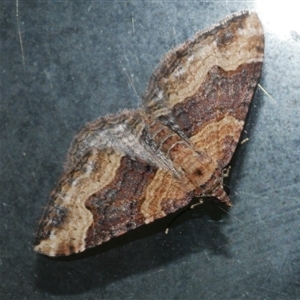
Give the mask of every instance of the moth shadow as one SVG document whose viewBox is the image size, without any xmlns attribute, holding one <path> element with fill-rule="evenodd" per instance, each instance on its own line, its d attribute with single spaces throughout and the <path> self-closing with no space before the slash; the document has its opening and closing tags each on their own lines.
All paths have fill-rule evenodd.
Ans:
<svg viewBox="0 0 300 300">
<path fill-rule="evenodd" d="M 144 273 L 152 273 L 192 253 L 201 253 L 205 251 L 211 255 L 218 255 L 229 256 L 227 249 L 223 245 L 229 245 L 227 238 L 221 231 L 222 226 L 227 216 L 227 209 L 221 205 L 217 205 L 208 199 L 204 199 L 203 204 L 197 206 L 193 209 L 185 208 L 155 222 L 131 231 L 102 245 L 78 254 L 67 257 L 50 258 L 39 255 L 36 262 L 36 288 L 51 294 L 64 295 L 79 294 L 89 290 L 102 288 L 114 282 L 135 274 Z M 171 276 L 168 272 L 164 272 L 165 277 Z M 169 227 L 169 233 L 165 234 L 165 229 Z M 192 204 L 199 200 L 195 199 Z M 202 256 L 198 258 L 202 261 Z"/>
</svg>

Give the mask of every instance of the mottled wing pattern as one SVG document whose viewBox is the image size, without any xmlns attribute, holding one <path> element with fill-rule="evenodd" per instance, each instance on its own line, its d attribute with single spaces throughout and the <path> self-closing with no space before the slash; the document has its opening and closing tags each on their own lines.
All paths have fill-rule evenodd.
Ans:
<svg viewBox="0 0 300 300">
<path fill-rule="evenodd" d="M 35 251 L 51 256 L 67 255 L 80 252 L 109 240 L 141 225 L 162 217 L 188 204 L 193 196 L 213 196 L 230 206 L 230 201 L 223 189 L 222 169 L 229 163 L 239 138 L 253 93 L 260 74 L 263 57 L 263 31 L 256 13 L 242 12 L 231 16 L 212 28 L 198 34 L 192 39 L 168 53 L 150 80 L 149 86 L 143 98 L 144 109 L 132 111 L 124 111 L 119 114 L 103 117 L 85 126 L 75 138 L 71 146 L 64 173 L 50 196 L 50 201 L 39 224 L 36 236 Z"/>
<path fill-rule="evenodd" d="M 186 42 L 168 53 L 154 73 L 151 79 L 147 90 L 143 98 L 145 108 L 147 112 L 153 114 L 184 137 L 189 140 L 196 151 L 206 153 L 216 161 L 219 168 L 223 169 L 229 162 L 235 149 L 240 136 L 248 109 L 251 100 L 260 75 L 263 60 L 264 42 L 263 28 L 256 13 L 250 13 L 246 11 L 235 14 L 222 21 L 217 25 L 197 34 L 192 40 Z"/>
<path fill-rule="evenodd" d="M 65 173 L 61 178 L 55 190 L 51 193 L 49 203 L 40 222 L 36 237 L 35 251 L 51 256 L 67 255 L 80 252 L 109 240 L 141 225 L 146 224 L 164 216 L 188 204 L 193 195 L 193 186 L 184 183 L 184 179 L 180 182 L 174 179 L 174 174 L 160 161 L 152 157 L 154 151 L 142 142 L 129 139 L 145 135 L 143 129 L 145 125 L 140 117 L 139 111 L 126 111 L 120 115 L 101 118 L 86 126 L 76 137 L 70 150 Z M 156 167 L 160 163 L 162 167 Z M 121 130 L 120 126 L 126 127 Z"/>
<path fill-rule="evenodd" d="M 174 169 L 172 161 L 167 158 L 156 146 L 150 134 L 146 123 L 148 120 L 145 116 L 143 110 L 125 110 L 120 113 L 121 114 L 111 115 L 98 119 L 93 122 L 87 124 L 74 139 L 70 148 L 67 162 L 65 166 L 65 170 L 72 169 L 86 152 L 92 149 L 104 149 L 113 148 L 117 151 L 128 155 L 134 159 L 137 158 L 155 166 L 159 168 L 163 168 L 175 174 L 176 170 Z"/>
</svg>

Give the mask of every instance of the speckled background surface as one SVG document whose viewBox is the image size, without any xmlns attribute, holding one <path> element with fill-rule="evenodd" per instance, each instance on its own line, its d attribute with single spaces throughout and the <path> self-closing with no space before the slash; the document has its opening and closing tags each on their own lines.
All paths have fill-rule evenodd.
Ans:
<svg viewBox="0 0 300 300">
<path fill-rule="evenodd" d="M 1 98 L 0 103 L 0 172 L 0 299 L 255 299 L 300 299 L 300 124 L 300 27 L 296 4 L 272 4 L 272 10 L 262 2 L 178 1 L 19 1 L 18 3 L 18 19 L 15 1 L 0 1 L 1 42 L 0 81 Z M 158 61 L 168 50 L 229 14 L 249 7 L 257 11 L 264 25 L 266 42 L 264 67 L 260 84 L 264 90 L 258 87 L 249 115 L 246 128 L 249 141 L 238 148 L 233 161 L 229 186 L 234 207 L 226 213 L 216 206 L 205 205 L 176 219 L 168 235 L 163 232 L 172 216 L 141 228 L 101 246 L 70 258 L 49 259 L 33 252 L 33 234 L 50 192 L 61 173 L 67 150 L 74 134 L 87 122 L 107 113 L 113 113 L 125 108 L 136 108 L 150 76 Z M 24 61 L 21 52 L 19 29 L 22 39 Z"/>
</svg>

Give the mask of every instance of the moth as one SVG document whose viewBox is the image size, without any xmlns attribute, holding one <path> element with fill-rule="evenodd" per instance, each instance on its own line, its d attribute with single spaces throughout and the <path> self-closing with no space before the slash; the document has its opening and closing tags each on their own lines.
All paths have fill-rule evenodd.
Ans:
<svg viewBox="0 0 300 300">
<path fill-rule="evenodd" d="M 231 202 L 223 188 L 223 169 L 229 164 L 241 134 L 249 106 L 261 73 L 264 51 L 264 37 L 262 25 L 256 13 L 244 11 L 229 16 L 216 25 L 198 33 L 190 40 L 186 41 L 166 54 L 150 79 L 148 87 L 142 98 L 142 107 L 136 110 L 125 110 L 115 115 L 104 116 L 86 125 L 77 135 L 71 145 L 64 171 L 56 187 L 51 193 L 49 202 L 39 223 L 35 241 L 35 251 L 50 256 L 70 255 L 101 244 L 130 230 L 163 217 L 189 204 L 193 197 L 213 197 L 230 206 Z"/>
</svg>

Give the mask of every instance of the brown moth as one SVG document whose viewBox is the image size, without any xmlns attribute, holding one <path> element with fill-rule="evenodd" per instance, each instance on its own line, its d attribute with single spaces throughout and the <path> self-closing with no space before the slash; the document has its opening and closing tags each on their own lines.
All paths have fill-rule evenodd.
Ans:
<svg viewBox="0 0 300 300">
<path fill-rule="evenodd" d="M 151 78 L 147 89 L 142 99 L 143 107 L 136 110 L 126 110 L 114 115 L 102 117 L 86 125 L 75 138 L 70 148 L 64 172 L 50 198 L 36 233 L 35 251 L 50 256 L 70 255 L 101 244 L 132 229 L 160 218 L 187 205 L 193 197 L 211 196 L 230 206 L 231 202 L 224 190 L 222 171 L 229 163 L 239 140 L 249 106 L 261 72 L 264 47 L 264 37 L 262 25 L 256 13 L 244 11 L 228 16 L 218 24 L 196 34 L 192 40 L 188 40 L 165 55 Z"/>
</svg>

